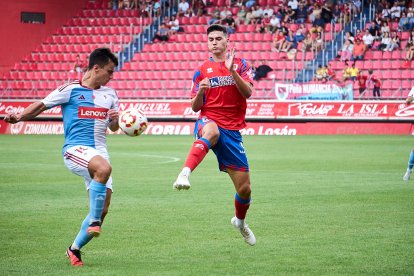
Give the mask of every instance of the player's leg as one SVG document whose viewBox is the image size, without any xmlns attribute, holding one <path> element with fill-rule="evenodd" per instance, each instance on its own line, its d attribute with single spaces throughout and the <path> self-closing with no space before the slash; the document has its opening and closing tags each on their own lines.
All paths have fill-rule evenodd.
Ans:
<svg viewBox="0 0 414 276">
<path fill-rule="evenodd" d="M 81 257 L 80 249 L 84 247 L 88 243 L 92 240 L 93 236 L 88 233 L 88 229 L 90 225 L 90 218 L 89 213 L 82 223 L 79 231 L 73 243 L 68 249 L 66 253 L 69 258 L 70 258 L 72 265 L 77 266 L 82 266 L 83 264 Z M 112 192 L 112 188 L 111 184 L 109 189 L 107 186 L 107 190 L 104 209 L 101 218 L 101 225 L 108 212 L 109 207 L 111 199 Z"/>
<path fill-rule="evenodd" d="M 103 157 L 99 155 L 95 155 L 90 161 L 88 165 L 88 169 L 91 176 L 92 180 L 89 185 L 90 213 L 89 212 L 90 221 L 90 225 L 87 230 L 90 235 L 95 236 L 99 236 L 100 233 L 101 219 L 105 204 L 106 198 L 106 183 L 110 176 L 112 170 L 111 166 L 107 160 Z"/>
<path fill-rule="evenodd" d="M 196 122 L 195 130 L 196 136 L 195 134 L 196 139 L 193 144 L 189 152 L 187 157 L 183 168 L 173 185 L 173 188 L 180 190 L 183 189 L 189 189 L 191 186 L 189 181 L 189 177 L 191 173 L 203 160 L 207 154 L 210 148 L 216 144 L 220 134 L 217 124 L 213 121 L 205 119 L 201 119 Z"/>
<path fill-rule="evenodd" d="M 235 198 L 234 202 L 235 208 L 235 216 L 231 219 L 231 223 L 238 229 L 244 238 L 246 242 L 250 245 L 256 245 L 256 239 L 253 233 L 249 227 L 245 222 L 245 218 L 248 210 L 250 206 L 251 198 L 251 190 L 250 177 L 248 172 L 226 169 L 233 183 L 236 190 Z"/>
<path fill-rule="evenodd" d="M 245 222 L 245 218 L 250 205 L 251 197 L 251 187 L 248 162 L 243 143 L 242 137 L 239 131 L 232 131 L 220 129 L 220 136 L 217 145 L 213 150 L 217 157 L 220 170 L 228 173 L 234 185 L 236 191 L 234 205 L 235 203 L 235 216 L 231 219 L 231 223 L 239 230 L 246 242 L 250 245 L 253 245 L 257 242 L 253 233 Z"/>
<path fill-rule="evenodd" d="M 105 160 L 94 148 L 79 146 L 68 148 L 64 154 L 64 161 L 69 170 L 85 179 L 85 183 L 89 192 L 89 205 L 90 211 L 82 223 L 81 228 L 73 244 L 66 252 L 71 261 L 72 265 L 77 266 L 83 265 L 80 254 L 80 249 L 91 240 L 94 235 L 89 234 L 88 230 L 91 226 L 91 221 L 101 221 L 101 216 L 106 214 L 103 213 L 104 207 L 100 208 L 95 206 L 95 213 L 100 211 L 96 209 L 101 209 L 98 219 L 91 209 L 92 204 L 96 204 L 92 202 L 92 195 L 96 195 L 96 191 L 92 191 L 91 184 L 95 186 L 101 185 L 93 188 L 99 190 L 101 194 L 105 194 L 105 197 L 99 196 L 99 201 L 105 202 L 103 206 L 109 206 L 110 196 L 106 199 L 106 189 L 112 189 L 112 177 L 106 176 L 105 169 L 110 174 L 111 169 L 108 161 Z M 102 163 L 104 164 L 99 170 L 95 167 Z M 99 184 L 98 183 L 106 182 L 106 186 Z M 112 191 L 108 194 L 111 195 Z"/>
<path fill-rule="evenodd" d="M 405 175 L 403 176 L 403 180 L 406 181 L 410 180 L 411 175 L 413 170 L 414 164 L 414 149 L 410 151 L 410 155 L 409 156 L 407 169 Z"/>
</svg>

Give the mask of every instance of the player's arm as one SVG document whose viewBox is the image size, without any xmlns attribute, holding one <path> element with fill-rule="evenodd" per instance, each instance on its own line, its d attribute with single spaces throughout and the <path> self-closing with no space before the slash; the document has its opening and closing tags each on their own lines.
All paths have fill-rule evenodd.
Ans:
<svg viewBox="0 0 414 276">
<path fill-rule="evenodd" d="M 234 80 L 239 91 L 245 98 L 249 98 L 252 94 L 253 89 L 251 84 L 247 81 L 244 80 L 235 69 L 234 66 L 235 48 L 232 48 L 230 53 L 228 57 L 225 62 L 227 68 L 230 72 Z"/>
<path fill-rule="evenodd" d="M 108 110 L 109 123 L 108 128 L 113 132 L 117 131 L 119 128 L 119 122 L 118 124 L 119 115 L 118 111 L 114 109 L 109 109 L 111 110 Z"/>
<path fill-rule="evenodd" d="M 234 70 L 230 71 L 232 75 L 238 89 L 241 94 L 246 98 L 250 98 L 250 97 L 252 94 L 253 89 L 251 84 L 247 81 L 244 80 L 238 73 L 238 72 L 233 69 Z"/>
<path fill-rule="evenodd" d="M 205 91 L 210 87 L 210 83 L 208 78 L 205 78 L 199 82 L 198 86 L 198 90 L 195 97 L 192 98 L 191 102 L 192 110 L 195 112 L 197 112 L 202 108 L 203 104 L 203 100 Z"/>
<path fill-rule="evenodd" d="M 8 114 L 3 120 L 7 122 L 13 124 L 17 123 L 21 121 L 28 121 L 33 119 L 39 115 L 41 113 L 47 109 L 46 105 L 42 102 L 41 101 L 33 103 L 23 110 L 20 114 L 12 113 Z"/>
</svg>

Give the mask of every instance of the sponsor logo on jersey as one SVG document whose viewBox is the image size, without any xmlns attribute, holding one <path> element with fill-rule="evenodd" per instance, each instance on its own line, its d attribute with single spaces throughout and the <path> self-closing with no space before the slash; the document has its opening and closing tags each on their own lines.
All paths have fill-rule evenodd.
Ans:
<svg viewBox="0 0 414 276">
<path fill-rule="evenodd" d="M 207 73 L 212 73 L 213 71 L 213 69 L 211 68 L 207 68 Z"/>
<path fill-rule="evenodd" d="M 217 87 L 234 85 L 235 83 L 235 82 L 232 76 L 222 76 L 218 77 L 214 77 L 209 79 L 211 89 L 212 88 Z"/>
<path fill-rule="evenodd" d="M 88 107 L 80 106 L 78 108 L 78 116 L 79 118 L 88 119 L 106 119 L 107 115 L 108 109 L 104 108 Z"/>
</svg>

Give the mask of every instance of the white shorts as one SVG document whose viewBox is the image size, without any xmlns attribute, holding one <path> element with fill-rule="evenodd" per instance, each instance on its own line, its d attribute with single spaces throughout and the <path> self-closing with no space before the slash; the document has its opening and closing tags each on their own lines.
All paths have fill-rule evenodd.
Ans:
<svg viewBox="0 0 414 276">
<path fill-rule="evenodd" d="M 101 153 L 94 148 L 86 146 L 74 146 L 67 149 L 64 153 L 64 162 L 68 169 L 75 174 L 83 177 L 85 181 L 86 189 L 89 190 L 90 183 L 92 179 L 89 172 L 88 167 L 89 162 L 94 156 L 99 155 L 109 161 L 107 153 Z M 110 176 L 105 186 L 113 191 L 112 184 L 112 177 Z"/>
</svg>

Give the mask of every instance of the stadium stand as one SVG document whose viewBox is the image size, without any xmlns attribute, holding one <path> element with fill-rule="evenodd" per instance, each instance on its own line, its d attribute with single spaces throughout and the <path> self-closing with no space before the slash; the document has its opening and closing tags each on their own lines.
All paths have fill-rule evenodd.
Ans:
<svg viewBox="0 0 414 276">
<path fill-rule="evenodd" d="M 155 32 L 161 21 L 157 18 L 145 17 L 138 9 L 128 9 L 116 10 L 110 9 L 107 0 L 100 0 L 91 3 L 75 17 L 71 19 L 21 61 L 7 74 L 2 77 L 1 85 L 7 93 L 2 93 L 0 97 L 17 98 L 40 98 L 65 81 L 75 78 L 76 74 L 70 72 L 78 54 L 84 57 L 95 48 L 103 46 L 109 47 L 121 56 L 125 46 L 130 44 L 136 36 L 145 32 L 148 28 Z M 216 10 L 228 6 L 229 1 L 216 0 L 210 2 L 205 15 L 179 18 L 183 32 L 175 33 L 167 43 L 149 43 L 149 39 L 140 51 L 135 52 L 116 73 L 111 85 L 117 89 L 120 97 L 129 98 L 187 98 L 194 69 L 209 56 L 206 50 L 205 33 L 208 21 Z M 309 69 L 313 75 L 320 58 L 325 59 L 325 51 L 310 49 L 302 51 L 303 41 L 297 44 L 296 51 L 282 52 L 275 52 L 271 45 L 274 37 L 271 33 L 258 33 L 255 25 L 241 23 L 230 37 L 231 44 L 236 47 L 239 54 L 251 63 L 263 60 L 275 71 L 268 73 L 268 77 L 255 83 L 256 92 L 253 97 L 263 99 L 275 97 L 272 91 L 275 82 L 291 82 L 297 79 L 298 74 Z M 389 98 L 400 97 L 399 93 L 411 87 L 413 63 L 404 63 L 405 52 L 402 50 L 409 37 L 409 32 L 401 32 L 401 48 L 390 52 L 384 52 L 374 49 L 367 50 L 363 61 L 357 61 L 357 67 L 365 71 L 371 69 L 380 71 L 384 95 Z M 326 49 L 343 35 L 344 25 L 339 23 L 327 22 L 322 30 L 323 44 L 322 49 Z M 344 63 L 334 58 L 322 60 L 330 65 L 339 78 L 344 68 Z M 258 4 L 263 8 L 269 5 L 277 12 L 281 8 L 278 0 L 258 0 Z M 291 22 L 285 26 L 295 32 L 299 27 L 299 23 Z M 240 6 L 230 6 L 229 9 L 234 16 L 239 12 Z M 304 24 L 307 32 L 313 28 L 312 23 L 308 21 Z M 392 30 L 397 30 L 398 24 L 391 24 Z M 358 85 L 354 82 L 354 90 L 358 92 Z"/>
</svg>

